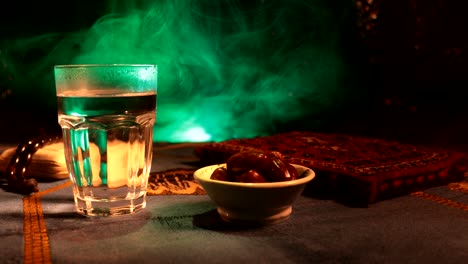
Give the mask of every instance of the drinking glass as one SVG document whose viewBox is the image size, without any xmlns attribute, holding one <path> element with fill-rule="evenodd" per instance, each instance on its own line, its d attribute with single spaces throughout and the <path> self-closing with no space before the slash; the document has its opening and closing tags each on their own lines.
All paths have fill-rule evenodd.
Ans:
<svg viewBox="0 0 468 264">
<path fill-rule="evenodd" d="M 146 207 L 146 193 L 152 160 L 153 128 L 156 118 L 157 78 L 157 65 L 111 64 L 87 64 L 85 65 L 56 65 L 54 71 L 58 109 L 58 121 L 62 129 L 66 164 L 73 187 L 75 206 L 78 213 L 88 216 L 102 216 L 130 214 Z"/>
</svg>

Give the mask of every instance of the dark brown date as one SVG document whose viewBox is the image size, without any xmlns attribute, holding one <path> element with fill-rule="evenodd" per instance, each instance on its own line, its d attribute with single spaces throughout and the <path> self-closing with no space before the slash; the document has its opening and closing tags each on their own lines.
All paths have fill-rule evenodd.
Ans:
<svg viewBox="0 0 468 264">
<path fill-rule="evenodd" d="M 251 183 L 262 183 L 267 182 L 264 177 L 254 170 L 250 170 L 238 176 L 237 180 L 238 182 Z"/>
<path fill-rule="evenodd" d="M 214 170 L 211 176 L 211 179 L 235 182 L 246 182 L 253 183 L 272 182 L 287 181 L 297 179 L 298 175 L 296 168 L 284 160 L 282 154 L 278 152 L 245 151 L 233 155 L 226 161 L 226 168 L 221 167 Z"/>
<path fill-rule="evenodd" d="M 264 178 L 268 182 L 288 181 L 296 178 L 290 172 L 286 162 L 276 154 L 269 152 L 248 151 L 235 154 L 227 160 L 227 171 L 228 175 L 232 175 L 236 178 L 250 170 L 254 170 Z"/>
<path fill-rule="evenodd" d="M 294 180 L 298 178 L 298 173 L 296 168 L 292 165 L 288 163 L 287 166 L 288 170 L 290 174 L 290 180 Z"/>
<path fill-rule="evenodd" d="M 274 151 L 270 152 L 270 154 L 275 156 L 278 157 L 278 158 L 283 160 L 283 157 L 281 153 L 277 151 Z"/>
<path fill-rule="evenodd" d="M 220 167 L 216 169 L 215 169 L 211 175 L 210 179 L 225 181 L 231 181 L 228 176 L 226 168 Z"/>
</svg>

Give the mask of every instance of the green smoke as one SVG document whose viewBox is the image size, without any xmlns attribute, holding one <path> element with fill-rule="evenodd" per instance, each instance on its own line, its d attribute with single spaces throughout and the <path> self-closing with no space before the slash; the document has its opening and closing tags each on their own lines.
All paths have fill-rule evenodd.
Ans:
<svg viewBox="0 0 468 264">
<path fill-rule="evenodd" d="M 341 105 L 346 92 L 343 83 L 346 67 L 343 61 L 341 48 L 342 34 L 341 27 L 346 17 L 347 1 L 329 1 L 325 0 L 303 1 L 292 0 L 276 1 L 235 1 L 231 0 L 211 1 L 179 0 L 149 1 L 111 1 L 106 14 L 96 21 L 92 27 L 81 31 L 46 35 L 10 43 L 17 50 L 25 50 L 35 46 L 47 47 L 47 55 L 38 60 L 33 67 L 21 70 L 28 72 L 26 77 L 48 85 L 47 90 L 43 95 L 52 96 L 52 66 L 56 64 L 83 63 L 124 63 L 157 64 L 159 69 L 158 84 L 158 112 L 154 141 L 178 142 L 183 141 L 219 141 L 232 138 L 242 138 L 275 133 L 290 122 L 295 123 L 299 120 L 312 124 L 320 119 L 321 114 Z M 340 7 L 337 2 L 346 4 Z"/>
</svg>

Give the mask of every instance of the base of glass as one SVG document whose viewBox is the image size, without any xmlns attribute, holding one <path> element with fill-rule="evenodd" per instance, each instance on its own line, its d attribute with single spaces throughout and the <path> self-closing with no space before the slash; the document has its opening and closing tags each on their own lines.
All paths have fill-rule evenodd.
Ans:
<svg viewBox="0 0 468 264">
<path fill-rule="evenodd" d="M 83 199 L 75 196 L 75 206 L 77 213 L 86 216 L 114 216 L 132 214 L 142 210 L 146 207 L 146 195 L 144 195 L 134 199 L 104 200 Z"/>
</svg>

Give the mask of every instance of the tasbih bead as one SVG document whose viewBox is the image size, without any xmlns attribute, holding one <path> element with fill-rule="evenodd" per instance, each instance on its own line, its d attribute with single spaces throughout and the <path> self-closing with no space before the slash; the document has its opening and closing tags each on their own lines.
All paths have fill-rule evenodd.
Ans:
<svg viewBox="0 0 468 264">
<path fill-rule="evenodd" d="M 19 144 L 14 155 L 12 157 L 8 166 L 7 165 L 6 174 L 8 183 L 8 187 L 11 191 L 22 194 L 27 195 L 39 191 L 37 181 L 33 178 L 26 178 L 25 175 L 28 168 L 32 161 L 34 154 L 41 148 L 53 143 L 58 142 L 62 138 L 54 136 L 56 137 L 39 137 L 35 139 Z"/>
</svg>

